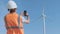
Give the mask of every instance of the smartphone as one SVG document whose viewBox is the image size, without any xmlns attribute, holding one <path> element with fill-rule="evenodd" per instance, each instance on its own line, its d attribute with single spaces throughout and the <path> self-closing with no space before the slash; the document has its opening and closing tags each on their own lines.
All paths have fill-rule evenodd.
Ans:
<svg viewBox="0 0 60 34">
<path fill-rule="evenodd" d="M 24 10 L 24 16 L 27 16 L 27 12 L 28 11 Z"/>
</svg>

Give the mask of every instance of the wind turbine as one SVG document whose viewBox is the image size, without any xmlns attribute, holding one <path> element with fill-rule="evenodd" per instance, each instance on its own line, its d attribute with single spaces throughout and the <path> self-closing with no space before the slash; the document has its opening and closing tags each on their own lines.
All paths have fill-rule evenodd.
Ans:
<svg viewBox="0 0 60 34">
<path fill-rule="evenodd" d="M 46 21 L 45 23 L 46 19 L 45 21 L 46 17 L 45 12 L 43 7 L 42 17 L 43 19 L 43 34 L 46 34 Z"/>
</svg>

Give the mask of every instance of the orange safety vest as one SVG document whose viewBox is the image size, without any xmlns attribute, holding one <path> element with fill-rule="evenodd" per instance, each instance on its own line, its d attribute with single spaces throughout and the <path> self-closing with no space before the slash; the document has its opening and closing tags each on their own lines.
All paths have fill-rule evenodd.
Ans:
<svg viewBox="0 0 60 34">
<path fill-rule="evenodd" d="M 10 13 L 6 15 L 5 19 L 5 23 L 7 30 L 7 34 L 14 34 L 12 33 L 19 34 L 24 34 L 24 31 L 22 21 L 22 16 L 19 17 L 18 14 L 14 13 L 12 14 Z M 20 29 L 21 28 L 23 29 Z"/>
<path fill-rule="evenodd" d="M 18 17 L 17 22 L 18 25 L 13 25 L 14 24 L 13 21 L 11 20 L 12 21 L 9 27 L 9 25 L 8 22 L 6 23 L 7 27 L 5 28 L 10 29 L 10 28 L 22 28 L 22 27 L 20 27 L 20 16 Z M 14 17 L 14 14 L 13 15 L 11 14 L 12 16 L 10 16 L 10 18 L 13 16 Z M 12 19 L 14 19 L 15 20 L 16 18 L 14 19 L 13 17 Z M 7 19 L 9 18 L 7 17 Z M 8 14 L 9 15 L 9 14 Z M 16 15 L 16 14 L 15 14 Z M 16 17 L 16 16 L 15 16 Z M 9 21 L 9 20 L 8 20 Z"/>
</svg>

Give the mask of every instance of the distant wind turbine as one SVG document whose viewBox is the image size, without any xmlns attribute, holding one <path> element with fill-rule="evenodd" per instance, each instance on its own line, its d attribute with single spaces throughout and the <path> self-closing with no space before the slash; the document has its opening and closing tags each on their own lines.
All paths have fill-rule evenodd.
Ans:
<svg viewBox="0 0 60 34">
<path fill-rule="evenodd" d="M 44 22 L 43 27 L 43 34 L 46 34 L 46 21 L 45 23 L 46 19 L 45 21 L 46 17 L 45 12 L 43 7 L 42 19 L 43 17 L 43 24 Z"/>
</svg>

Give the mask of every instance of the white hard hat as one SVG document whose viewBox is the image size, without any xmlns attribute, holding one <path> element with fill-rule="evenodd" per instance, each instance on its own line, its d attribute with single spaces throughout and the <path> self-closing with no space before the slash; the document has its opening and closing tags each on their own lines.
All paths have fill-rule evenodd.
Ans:
<svg viewBox="0 0 60 34">
<path fill-rule="evenodd" d="M 17 6 L 15 2 L 11 0 L 9 0 L 8 3 L 7 7 L 9 8 L 7 9 L 12 9 L 17 8 Z"/>
</svg>

